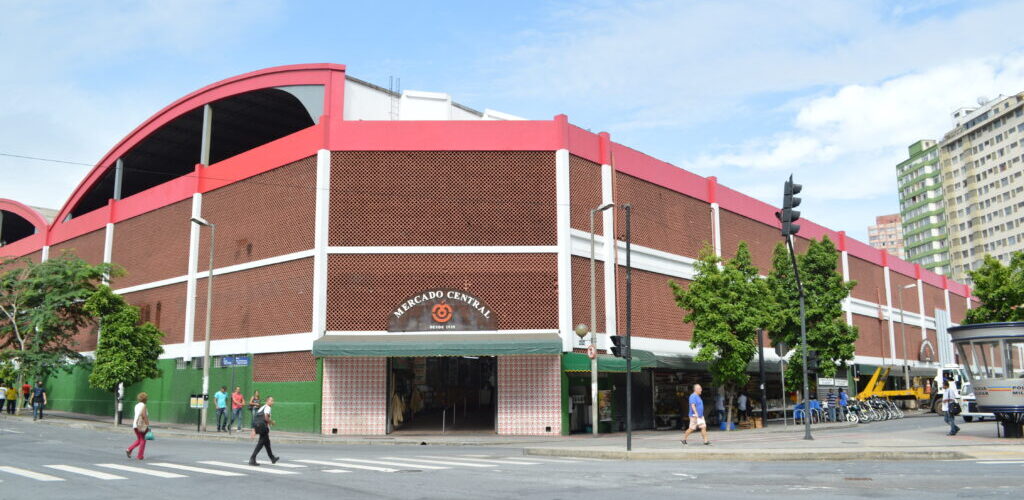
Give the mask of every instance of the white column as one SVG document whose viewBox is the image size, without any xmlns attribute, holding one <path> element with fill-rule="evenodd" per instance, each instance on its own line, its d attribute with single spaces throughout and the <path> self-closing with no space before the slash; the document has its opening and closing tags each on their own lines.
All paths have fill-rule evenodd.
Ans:
<svg viewBox="0 0 1024 500">
<path fill-rule="evenodd" d="M 927 339 L 927 332 L 925 320 L 927 316 L 924 309 L 924 295 L 923 280 L 917 279 L 918 303 L 920 315 L 920 328 L 922 341 L 923 340 Z"/>
<path fill-rule="evenodd" d="M 844 250 L 841 253 L 842 276 L 844 282 L 850 282 L 849 259 L 848 251 Z M 852 300 L 852 290 L 844 300 L 844 307 L 846 311 L 846 323 L 849 325 L 853 325 Z"/>
<path fill-rule="evenodd" d="M 895 333 L 893 320 L 892 295 L 891 291 L 890 270 L 888 266 L 884 268 L 884 280 L 886 300 L 886 307 L 888 315 L 888 326 L 890 359 L 892 364 L 896 364 Z"/>
<path fill-rule="evenodd" d="M 565 149 L 558 149 L 555 157 L 556 169 L 556 215 L 558 259 L 557 264 L 558 279 L 559 331 L 563 341 L 563 350 L 567 352 L 572 350 L 574 333 L 572 328 L 571 273 L 570 204 L 569 150 Z"/>
<path fill-rule="evenodd" d="M 192 347 L 195 331 L 195 315 L 197 279 L 200 236 L 200 225 L 192 223 L 188 223 L 190 230 L 187 286 L 186 295 L 185 324 L 183 339 L 185 353 L 184 358 L 186 362 L 192 359 Z M 192 217 L 202 217 L 202 193 L 194 193 L 192 200 Z"/>
<path fill-rule="evenodd" d="M 968 310 L 972 309 L 972 304 L 970 296 L 970 294 L 969 292 L 967 297 L 965 297 L 966 305 L 966 309 Z"/>
<path fill-rule="evenodd" d="M 616 293 L 617 287 L 616 276 L 617 266 L 616 251 L 617 241 L 615 237 L 615 209 L 609 209 L 602 212 L 603 249 L 604 253 L 603 266 L 604 288 L 603 287 L 606 334 L 611 335 L 617 334 L 617 310 Z M 614 198 L 612 186 L 614 173 L 611 165 L 605 164 L 601 166 L 602 172 L 602 205 L 614 203 Z"/>
<path fill-rule="evenodd" d="M 720 208 L 718 202 L 710 203 L 711 210 L 713 238 L 713 245 L 716 257 L 722 258 L 722 251 L 720 223 Z"/>
<path fill-rule="evenodd" d="M 105 227 L 103 255 L 103 263 L 112 263 L 112 249 L 114 233 L 114 224 L 108 222 Z M 104 274 L 102 281 L 103 284 L 109 285 L 110 279 L 109 274 Z"/>
<path fill-rule="evenodd" d="M 49 260 L 49 252 L 50 246 L 46 245 L 42 247 L 41 252 L 41 262 L 45 262 Z"/>
<path fill-rule="evenodd" d="M 944 301 L 945 309 L 950 318 L 950 322 L 952 322 L 952 318 L 950 306 L 950 293 L 948 289 L 943 290 L 944 297 Z"/>
<path fill-rule="evenodd" d="M 331 152 L 327 150 L 319 150 L 317 154 L 317 165 L 315 213 L 313 288 L 312 315 L 312 331 L 314 335 L 321 336 L 326 332 L 326 315 L 328 259 L 327 252 L 329 229 L 330 185 Z"/>
</svg>

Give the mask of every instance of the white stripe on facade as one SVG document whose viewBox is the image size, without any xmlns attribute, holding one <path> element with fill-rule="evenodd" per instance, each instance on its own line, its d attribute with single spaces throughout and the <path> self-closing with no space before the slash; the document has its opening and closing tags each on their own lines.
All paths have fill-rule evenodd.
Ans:
<svg viewBox="0 0 1024 500">
<path fill-rule="evenodd" d="M 330 190 L 330 180 L 331 158 L 330 151 L 321 149 L 317 154 L 315 215 L 314 228 L 314 249 L 312 307 L 312 331 L 321 335 L 326 331 L 327 311 L 327 287 L 328 257 L 327 253 L 329 232 Z"/>
<path fill-rule="evenodd" d="M 920 279 L 917 280 L 918 302 L 919 310 L 921 312 L 919 320 L 921 337 L 922 340 L 927 339 L 926 322 L 925 318 L 926 314 L 924 307 L 924 294 L 923 281 Z M 934 326 L 934 319 L 933 321 L 933 328 Z"/>
<path fill-rule="evenodd" d="M 849 259 L 848 251 L 845 250 L 841 252 L 841 261 L 843 281 L 846 282 L 850 282 Z M 853 325 L 853 314 L 851 309 L 852 291 L 851 292 L 844 301 L 843 307 L 846 312 L 846 323 L 849 325 Z"/>
<path fill-rule="evenodd" d="M 380 254 L 384 255 L 391 254 L 504 254 L 525 253 L 529 254 L 544 253 L 559 253 L 559 246 L 332 246 L 326 248 L 326 254 L 371 255 Z"/>
<path fill-rule="evenodd" d="M 720 225 L 720 205 L 716 202 L 710 204 L 712 229 L 713 234 L 712 237 L 715 255 L 720 258 L 722 257 L 721 228 Z"/>
<path fill-rule="evenodd" d="M 320 337 L 312 332 L 298 333 L 242 338 L 211 340 L 210 355 L 217 356 L 239 354 L 255 354 L 285 352 L 308 351 L 312 350 L 313 342 Z M 195 351 L 191 353 L 192 357 L 202 357 L 203 343 L 188 344 L 184 343 L 163 344 L 164 351 L 160 359 L 190 358 L 189 348 Z M 81 353 L 86 355 L 91 353 Z"/>
<path fill-rule="evenodd" d="M 886 309 L 888 316 L 888 326 L 890 358 L 893 364 L 896 362 L 895 335 L 894 321 L 893 316 L 892 299 L 890 273 L 890 268 L 887 266 L 883 267 L 884 275 L 885 294 L 886 304 Z"/>
<path fill-rule="evenodd" d="M 199 252 L 200 225 L 189 222 L 190 231 L 188 265 L 186 295 L 186 304 L 184 333 L 183 337 L 186 348 L 185 352 L 190 354 L 195 331 L 196 288 Z M 192 217 L 201 217 L 202 207 L 202 193 L 194 193 L 192 199 Z M 132 287 L 141 290 L 151 288 L 150 284 Z M 120 294 L 128 293 L 123 289 L 115 291 Z M 190 357 L 186 353 L 185 361 L 190 361 Z M 171 280 L 161 280 L 166 282 Z"/>
<path fill-rule="evenodd" d="M 556 185 L 556 224 L 558 255 L 557 261 L 558 291 L 559 330 L 562 337 L 564 351 L 571 351 L 573 347 L 572 303 L 571 256 L 570 215 L 570 184 L 569 151 L 565 149 L 559 149 L 555 155 Z"/>
<path fill-rule="evenodd" d="M 603 275 L 604 285 L 603 289 L 606 332 L 617 332 L 617 312 L 616 303 L 617 291 L 616 270 L 617 272 L 615 246 L 607 243 L 614 241 L 616 228 L 615 223 L 616 209 L 609 209 L 602 212 L 602 228 L 603 236 L 600 240 L 600 250 L 595 246 L 595 255 L 603 255 L 602 261 L 612 265 L 603 265 Z M 602 181 L 602 205 L 614 203 L 613 180 L 613 167 L 604 163 L 601 167 Z M 574 255 L 577 237 L 575 233 L 571 233 L 572 245 Z M 595 348 L 607 348 L 607 344 L 599 344 Z M 590 325 L 596 331 L 597 325 Z"/>
<path fill-rule="evenodd" d="M 105 227 L 104 238 L 103 263 L 112 263 L 112 250 L 114 235 L 114 223 L 107 223 Z M 109 275 L 105 275 L 103 281 L 104 284 L 109 284 Z"/>
<path fill-rule="evenodd" d="M 50 248 L 47 244 L 47 246 L 43 246 L 41 250 L 41 262 L 45 262 L 49 260 L 49 252 Z"/>
<path fill-rule="evenodd" d="M 314 256 L 314 250 L 305 250 L 292 253 L 220 268 L 215 268 L 215 273 L 218 277 L 223 275 L 302 259 Z M 189 282 L 192 289 L 191 276 L 186 275 L 134 286 L 122 288 L 114 291 L 117 293 L 123 294 L 146 290 L 175 284 L 185 282 Z M 210 275 L 208 270 L 194 273 L 196 278 L 206 278 Z M 193 298 L 195 294 L 194 288 L 192 294 Z"/>
</svg>

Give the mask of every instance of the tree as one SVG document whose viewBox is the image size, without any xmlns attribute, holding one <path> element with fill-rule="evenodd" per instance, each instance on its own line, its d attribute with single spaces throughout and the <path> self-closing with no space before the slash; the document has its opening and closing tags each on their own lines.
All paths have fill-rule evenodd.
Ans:
<svg viewBox="0 0 1024 500">
<path fill-rule="evenodd" d="M 838 368 L 853 359 L 855 343 L 859 333 L 855 326 L 847 325 L 843 319 L 842 303 L 856 284 L 852 281 L 844 282 L 841 274 L 837 271 L 839 252 L 827 236 L 823 236 L 822 241 L 812 240 L 806 253 L 796 256 L 805 295 L 805 313 L 808 349 L 817 353 L 819 360 L 819 374 L 826 376 L 834 376 Z M 799 317 L 799 299 L 791 263 L 785 245 L 779 243 L 773 255 L 773 267 L 768 280 L 774 302 L 779 312 L 773 316 L 774 322 L 770 336 L 774 343 L 783 342 L 796 348 L 786 370 L 787 390 L 799 390 L 802 386 L 802 353 Z"/>
<path fill-rule="evenodd" d="M 733 399 L 738 389 L 749 383 L 747 368 L 757 350 L 756 336 L 758 330 L 770 324 L 770 304 L 767 283 L 759 277 L 757 268 L 753 266 L 747 244 L 741 241 L 734 258 L 724 263 L 706 246 L 695 265 L 696 276 L 687 289 L 673 281 L 669 283 L 678 306 L 686 311 L 683 321 L 695 325 L 691 345 L 699 350 L 695 360 L 707 363 L 715 385 L 722 388 L 729 403 L 727 421 L 731 423 L 733 416 Z"/>
<path fill-rule="evenodd" d="M 22 376 L 41 379 L 58 370 L 67 370 L 84 359 L 75 349 L 74 336 L 82 329 L 93 324 L 91 318 L 83 309 L 83 304 L 95 291 L 104 278 L 119 273 L 111 264 L 91 265 L 68 252 L 39 264 L 23 259 L 8 259 L 0 263 L 0 349 L 4 349 L 2 358 L 16 362 Z"/>
<path fill-rule="evenodd" d="M 116 294 L 107 285 L 101 285 L 84 304 L 84 310 L 97 319 L 101 326 L 101 335 L 95 354 L 93 369 L 88 379 L 91 387 L 116 393 L 121 384 L 128 386 L 149 378 L 155 378 L 160 376 L 157 360 L 163 351 L 161 338 L 165 335 L 150 322 L 140 323 L 140 315 L 139 308 L 126 303 L 122 297 Z"/>
<path fill-rule="evenodd" d="M 1019 321 L 1024 321 L 1024 252 L 1015 252 L 1011 257 L 1010 263 L 1006 266 L 990 255 L 985 255 L 983 263 L 979 269 L 967 272 L 974 284 L 973 292 L 981 301 L 980 307 L 968 309 L 964 324 Z"/>
</svg>

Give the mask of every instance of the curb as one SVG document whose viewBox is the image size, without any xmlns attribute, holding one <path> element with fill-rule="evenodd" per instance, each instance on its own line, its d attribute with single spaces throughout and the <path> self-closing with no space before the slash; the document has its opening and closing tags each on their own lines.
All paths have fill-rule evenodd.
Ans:
<svg viewBox="0 0 1024 500">
<path fill-rule="evenodd" d="M 724 460 L 765 462 L 770 461 L 828 461 L 851 460 L 883 460 L 892 461 L 915 460 L 956 460 L 973 458 L 968 454 L 956 451 L 894 451 L 876 450 L 854 451 L 785 451 L 779 450 L 747 451 L 704 451 L 694 452 L 670 451 L 629 451 L 541 448 L 525 448 L 523 454 L 529 456 L 545 456 L 569 458 L 609 459 L 643 461 L 720 461 Z"/>
</svg>

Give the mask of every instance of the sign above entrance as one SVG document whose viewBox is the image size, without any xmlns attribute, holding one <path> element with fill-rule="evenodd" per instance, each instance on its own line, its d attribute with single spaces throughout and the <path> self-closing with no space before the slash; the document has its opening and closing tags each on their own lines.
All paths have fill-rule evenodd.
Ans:
<svg viewBox="0 0 1024 500">
<path fill-rule="evenodd" d="M 425 331 L 464 331 L 497 330 L 496 317 L 490 307 L 476 297 L 463 291 L 450 289 L 436 289 L 420 293 L 405 300 L 396 308 L 389 318 L 387 331 L 394 332 Z"/>
</svg>

